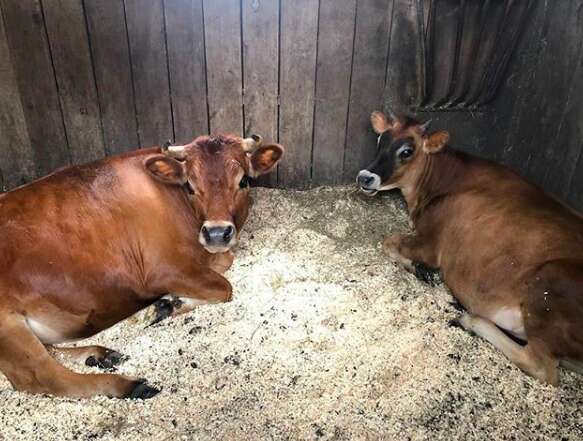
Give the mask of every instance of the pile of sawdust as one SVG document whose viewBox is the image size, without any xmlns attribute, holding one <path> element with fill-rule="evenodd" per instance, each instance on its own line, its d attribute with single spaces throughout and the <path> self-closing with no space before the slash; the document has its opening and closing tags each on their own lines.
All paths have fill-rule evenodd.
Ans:
<svg viewBox="0 0 583 441">
<path fill-rule="evenodd" d="M 136 401 L 99 398 L 88 400 L 57 399 L 14 392 L 4 378 L 0 382 L 0 440 L 163 440 L 186 439 L 249 440 L 272 439 L 278 440 L 333 439 L 343 440 L 406 439 L 583 439 L 583 378 L 562 371 L 562 388 L 546 387 L 523 374 L 487 343 L 446 324 L 458 314 L 445 287 L 429 287 L 390 263 L 378 250 L 383 234 L 408 230 L 403 204 L 395 194 L 368 199 L 345 187 L 301 192 L 257 189 L 255 203 L 233 267 L 227 275 L 236 289 L 233 303 L 201 307 L 193 313 L 145 329 L 143 313 L 90 340 L 130 355 L 118 372 L 143 377 L 164 390 L 152 400 Z M 93 372 L 94 368 L 65 363 L 78 371 Z"/>
</svg>

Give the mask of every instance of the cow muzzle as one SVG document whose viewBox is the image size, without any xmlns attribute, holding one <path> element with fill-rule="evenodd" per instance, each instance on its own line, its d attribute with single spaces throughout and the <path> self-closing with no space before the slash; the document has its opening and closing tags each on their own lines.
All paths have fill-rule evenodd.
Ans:
<svg viewBox="0 0 583 441">
<path fill-rule="evenodd" d="M 363 193 L 369 196 L 374 196 L 379 190 L 381 182 L 380 176 L 365 169 L 360 171 L 357 176 L 356 181 L 359 188 Z"/>
<path fill-rule="evenodd" d="M 231 222 L 227 221 L 205 221 L 202 226 L 199 235 L 199 241 L 208 252 L 213 253 L 220 253 L 228 251 L 231 247 L 235 245 L 237 233 L 235 225 Z"/>
</svg>

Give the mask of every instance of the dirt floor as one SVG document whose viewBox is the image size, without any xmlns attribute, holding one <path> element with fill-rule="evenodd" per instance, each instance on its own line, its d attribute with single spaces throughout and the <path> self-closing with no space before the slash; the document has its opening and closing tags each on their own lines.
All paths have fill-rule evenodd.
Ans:
<svg viewBox="0 0 583 441">
<path fill-rule="evenodd" d="M 583 377 L 562 371 L 562 388 L 546 387 L 523 374 L 487 343 L 446 324 L 458 314 L 445 287 L 430 287 L 393 265 L 380 252 L 379 242 L 385 233 L 408 231 L 404 204 L 396 194 L 366 198 L 350 188 L 322 189 L 302 192 L 257 189 L 253 210 L 239 246 L 234 267 L 226 274 L 236 289 L 233 303 L 201 307 L 194 312 L 148 328 L 144 312 L 89 340 L 121 351 L 131 358 L 118 368 L 120 373 L 143 377 L 164 390 L 152 400 L 136 401 L 101 398 L 80 401 L 15 393 L 4 378 L 0 379 L 0 440 L 229 440 L 403 440 L 410 439 L 583 440 Z M 91 372 L 97 369 L 67 362 L 78 371 Z"/>
</svg>

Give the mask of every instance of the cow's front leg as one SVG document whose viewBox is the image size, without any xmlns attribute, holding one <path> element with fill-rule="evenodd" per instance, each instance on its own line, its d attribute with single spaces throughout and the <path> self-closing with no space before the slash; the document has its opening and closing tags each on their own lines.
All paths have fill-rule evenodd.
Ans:
<svg viewBox="0 0 583 441">
<path fill-rule="evenodd" d="M 154 303 L 154 318 L 150 324 L 151 325 L 155 324 L 167 318 L 177 316 L 191 311 L 198 306 L 207 302 L 196 299 L 178 296 L 169 294 L 163 297 Z M 234 253 L 230 250 L 224 253 L 218 253 L 211 256 L 208 263 L 210 268 L 217 273 L 223 274 L 232 266 L 234 259 Z"/>
<path fill-rule="evenodd" d="M 150 324 L 151 325 L 155 324 L 167 318 L 183 314 L 193 310 L 198 306 L 211 303 L 220 303 L 230 301 L 232 296 L 232 288 L 230 282 L 217 272 L 210 268 L 199 268 L 178 272 L 164 282 L 164 290 L 172 293 L 175 295 L 167 295 L 154 303 L 154 318 Z"/>
<path fill-rule="evenodd" d="M 211 256 L 209 263 L 209 267 L 216 272 L 220 274 L 224 274 L 232 265 L 234 261 L 234 253 L 230 250 L 224 253 L 217 253 Z"/>
<path fill-rule="evenodd" d="M 428 283 L 433 284 L 435 280 L 436 270 L 438 266 L 431 243 L 426 239 L 419 235 L 411 234 L 405 235 L 391 235 L 384 238 L 382 245 L 382 250 L 386 254 L 399 265 L 416 276 L 418 279 Z"/>
</svg>

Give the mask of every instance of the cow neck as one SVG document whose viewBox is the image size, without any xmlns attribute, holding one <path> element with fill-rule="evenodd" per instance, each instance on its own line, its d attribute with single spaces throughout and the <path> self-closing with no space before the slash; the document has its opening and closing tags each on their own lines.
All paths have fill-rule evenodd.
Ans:
<svg viewBox="0 0 583 441">
<path fill-rule="evenodd" d="M 191 195 L 195 193 L 189 183 L 188 183 L 176 188 L 177 191 L 173 193 L 178 204 L 182 206 L 186 205 L 186 209 L 184 211 L 186 218 L 190 220 L 195 230 L 200 229 L 201 223 L 199 220 L 199 215 L 196 209 L 191 201 Z"/>
<path fill-rule="evenodd" d="M 440 152 L 435 154 L 426 155 L 422 169 L 412 189 L 406 197 L 411 219 L 414 223 L 433 202 L 449 194 L 462 171 L 461 160 L 456 152 L 447 148 Z"/>
</svg>

